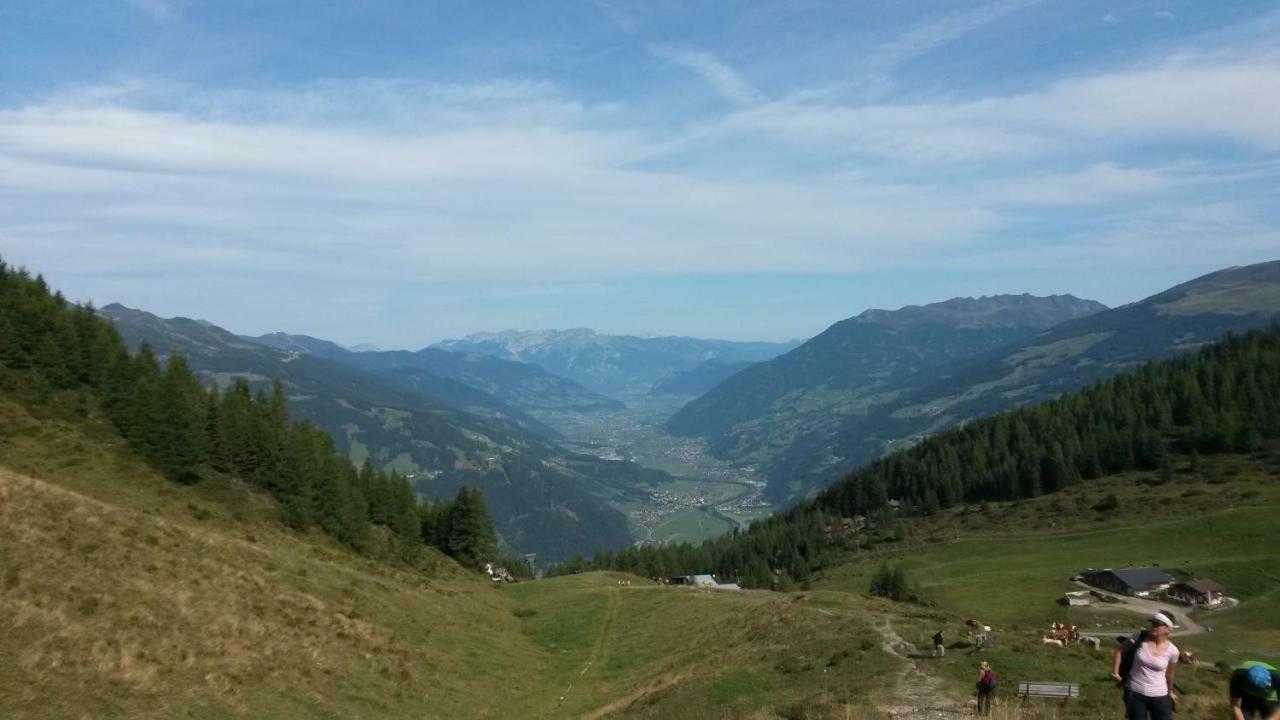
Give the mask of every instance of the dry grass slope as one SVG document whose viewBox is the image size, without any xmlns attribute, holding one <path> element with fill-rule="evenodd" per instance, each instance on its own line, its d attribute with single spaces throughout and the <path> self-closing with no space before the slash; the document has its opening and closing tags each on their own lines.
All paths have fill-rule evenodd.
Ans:
<svg viewBox="0 0 1280 720">
<path fill-rule="evenodd" d="M 440 558 L 433 573 L 397 569 L 279 529 L 259 499 L 223 481 L 190 488 L 172 486 L 72 424 L 31 417 L 14 405 L 2 404 L 4 436 L 0 443 L 0 463 L 59 479 L 55 482 L 0 468 L 0 692 L 9 718 L 111 717 L 476 717 L 495 713 L 505 699 L 486 688 L 495 681 L 509 694 L 529 689 L 515 669 L 532 662 L 533 647 L 523 641 L 506 597 Z"/>
</svg>

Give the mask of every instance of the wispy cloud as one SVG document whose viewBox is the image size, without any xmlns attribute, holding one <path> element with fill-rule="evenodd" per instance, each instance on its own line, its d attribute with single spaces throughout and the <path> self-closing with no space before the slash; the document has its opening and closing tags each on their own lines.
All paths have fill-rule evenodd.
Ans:
<svg viewBox="0 0 1280 720">
<path fill-rule="evenodd" d="M 972 9 L 951 14 L 911 29 L 875 50 L 868 62 L 869 67 L 886 73 L 913 59 L 1027 7 L 1038 4 L 1043 0 L 998 0 L 985 3 Z"/>
<path fill-rule="evenodd" d="M 858 196 L 860 189 L 826 181 L 770 182 L 629 169 L 652 151 L 650 141 L 632 132 L 536 123 L 519 126 L 500 123 L 406 133 L 372 128 L 324 129 L 278 122 L 209 121 L 171 112 L 61 105 L 0 112 L 0 192 L 22 210 L 4 215 L 0 235 L 33 251 L 49 247 L 50 227 L 74 228 L 75 242 L 115 249 L 101 253 L 60 253 L 58 262 L 98 268 L 145 263 L 160 272 L 180 272 L 184 266 L 285 267 L 320 275 L 353 273 L 348 257 L 357 253 L 372 272 L 410 278 L 540 277 L 560 280 L 655 272 L 743 272 L 851 269 L 904 260 L 905 248 L 962 243 L 998 223 L 996 216 L 961 198 Z M 208 242 L 217 244 L 218 254 L 207 255 Z"/>
<path fill-rule="evenodd" d="M 1268 151 L 1280 150 L 1280 126 L 1269 120 L 1280 115 L 1280 59 L 1264 55 L 1253 60 L 1204 58 L 1198 63 L 1185 58 L 1155 66 L 1064 79 L 1038 92 L 956 101 L 940 101 L 903 104 L 845 105 L 797 102 L 774 103 L 733 113 L 716 123 L 710 135 L 738 134 L 788 143 L 812 144 L 845 154 L 924 162 L 965 162 L 985 158 L 1024 158 L 1078 153 L 1084 140 L 1110 147 L 1171 143 L 1189 140 L 1226 142 Z"/>
<path fill-rule="evenodd" d="M 130 5 L 152 17 L 158 20 L 168 19 L 176 14 L 176 9 L 174 0 L 124 0 Z"/>
<path fill-rule="evenodd" d="M 666 45 L 655 45 L 650 48 L 654 54 L 689 70 L 700 77 L 719 95 L 726 100 L 737 105 L 754 105 L 766 101 L 765 96 L 748 82 L 734 69 L 711 54 L 703 51 Z"/>
</svg>

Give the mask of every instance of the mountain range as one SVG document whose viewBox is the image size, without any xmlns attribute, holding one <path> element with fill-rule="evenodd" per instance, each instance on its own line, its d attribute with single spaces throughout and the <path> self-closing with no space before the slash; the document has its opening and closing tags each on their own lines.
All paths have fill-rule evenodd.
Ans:
<svg viewBox="0 0 1280 720">
<path fill-rule="evenodd" d="M 965 298 L 893 311 L 871 310 L 837 324 L 787 354 L 743 370 L 679 410 L 666 424 L 673 434 L 706 437 L 712 454 L 740 464 L 757 466 L 768 479 L 768 493 L 778 503 L 808 495 L 871 459 L 954 424 L 1079 388 L 1149 360 L 1168 357 L 1230 333 L 1266 326 L 1280 313 L 1280 261 L 1215 272 L 1133 304 L 1114 309 L 1069 296 Z"/>
<path fill-rule="evenodd" d="M 411 474 L 416 491 L 430 497 L 449 498 L 464 484 L 482 489 L 503 539 L 512 550 L 537 553 L 549 561 L 563 559 L 589 548 L 626 546 L 632 539 L 624 516 L 597 498 L 600 493 L 626 493 L 630 483 L 669 480 L 667 474 L 626 463 L 579 455 L 560 448 L 544 425 L 498 398 L 452 378 L 433 375 L 420 366 L 399 380 L 391 371 L 376 372 L 325 358 L 372 355 L 376 353 L 350 353 L 329 342 L 303 336 L 272 336 L 262 342 L 236 335 L 209 323 L 185 318 L 166 319 L 114 303 L 98 310 L 112 320 L 130 347 L 148 343 L 162 356 L 179 351 L 208 383 L 225 386 L 239 376 L 259 389 L 276 380 L 284 384 L 291 416 L 310 420 L 333 436 L 337 449 L 358 464 L 371 457 L 377 466 Z M 509 362 L 501 368 L 520 378 L 542 377 L 545 373 Z M 545 382 L 568 393 L 573 384 L 553 378 Z M 577 395 L 596 397 L 582 389 Z"/>
<path fill-rule="evenodd" d="M 550 373 L 537 366 L 473 352 L 455 352 L 431 348 L 415 351 L 350 351 L 334 343 L 304 335 L 273 333 L 245 339 L 279 349 L 307 353 L 395 379 L 427 394 L 448 399 L 453 392 L 449 385 L 458 383 L 498 399 L 510 407 L 533 416 L 541 412 L 616 410 L 623 406 L 621 402 L 594 392 L 569 379 Z"/>
<path fill-rule="evenodd" d="M 642 337 L 604 335 L 585 328 L 568 330 L 518 331 L 473 334 L 461 339 L 443 341 L 431 346 L 438 349 L 478 353 L 535 365 L 606 395 L 622 395 L 646 393 L 658 382 L 677 373 L 687 371 L 711 359 L 724 363 L 759 362 L 773 358 L 795 347 L 800 341 L 782 343 L 760 342 L 741 342 L 683 337 Z"/>
</svg>

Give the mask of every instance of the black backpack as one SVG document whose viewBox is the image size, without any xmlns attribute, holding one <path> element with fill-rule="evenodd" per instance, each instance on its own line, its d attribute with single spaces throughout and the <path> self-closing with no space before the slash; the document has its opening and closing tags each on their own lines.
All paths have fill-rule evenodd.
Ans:
<svg viewBox="0 0 1280 720">
<path fill-rule="evenodd" d="M 1120 682 L 1123 686 L 1128 681 L 1134 662 L 1135 657 L 1138 649 L 1149 638 L 1149 633 L 1146 629 L 1139 633 L 1136 643 L 1131 637 L 1126 639 L 1122 647 L 1122 653 L 1119 674 L 1121 678 Z"/>
</svg>

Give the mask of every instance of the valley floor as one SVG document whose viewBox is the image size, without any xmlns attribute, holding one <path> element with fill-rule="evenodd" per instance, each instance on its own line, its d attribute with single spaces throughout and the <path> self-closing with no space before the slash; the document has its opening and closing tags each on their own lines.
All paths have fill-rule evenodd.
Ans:
<svg viewBox="0 0 1280 720">
<path fill-rule="evenodd" d="M 680 542 L 699 542 L 747 525 L 777 509 L 763 499 L 764 480 L 747 469 L 738 468 L 708 455 L 702 440 L 668 435 L 661 426 L 690 397 L 678 396 L 655 396 L 636 394 L 618 398 L 627 404 L 623 409 L 585 413 L 539 413 L 539 418 L 565 436 L 567 446 L 579 452 L 609 459 L 626 459 L 646 467 L 664 471 L 677 478 L 674 482 L 628 488 L 634 492 L 616 492 L 612 489 L 598 489 L 600 497 L 628 515 L 635 538 L 641 543 Z"/>
</svg>

